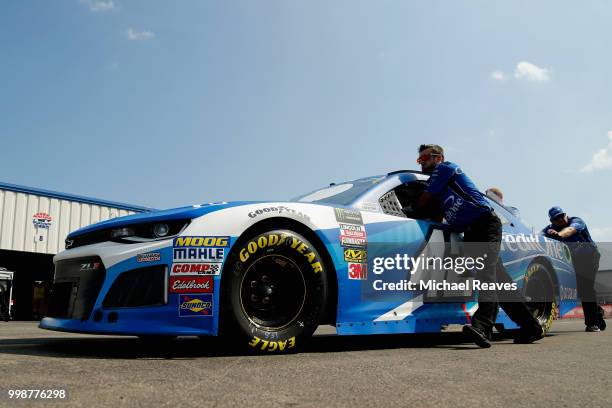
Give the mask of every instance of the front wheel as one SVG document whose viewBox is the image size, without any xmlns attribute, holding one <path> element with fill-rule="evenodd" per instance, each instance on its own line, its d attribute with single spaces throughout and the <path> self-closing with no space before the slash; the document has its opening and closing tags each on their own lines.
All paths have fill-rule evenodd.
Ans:
<svg viewBox="0 0 612 408">
<path fill-rule="evenodd" d="M 228 336 L 238 344 L 256 352 L 295 352 L 315 331 L 324 312 L 328 291 L 326 271 L 323 260 L 314 245 L 301 235 L 289 230 L 274 230 L 260 233 L 249 239 L 242 241 L 232 253 L 223 272 L 222 297 L 222 335 Z"/>
</svg>

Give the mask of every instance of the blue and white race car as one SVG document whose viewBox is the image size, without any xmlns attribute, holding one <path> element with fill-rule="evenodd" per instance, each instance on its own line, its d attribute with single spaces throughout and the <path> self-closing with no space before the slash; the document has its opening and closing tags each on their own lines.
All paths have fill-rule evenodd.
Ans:
<svg viewBox="0 0 612 408">
<path fill-rule="evenodd" d="M 55 274 L 48 314 L 40 323 L 40 328 L 72 332 L 145 336 L 225 336 L 238 344 L 258 352 L 295 352 L 321 324 L 335 325 L 338 335 L 439 332 L 447 324 L 467 324 L 477 307 L 477 288 L 469 266 L 457 262 L 462 255 L 462 235 L 449 231 L 447 225 L 415 216 L 407 217 L 406 212 L 429 176 L 413 171 L 400 171 L 329 186 L 287 202 L 234 202 L 212 203 L 111 219 L 70 233 L 66 241 L 66 250 L 54 256 Z M 564 244 L 542 237 L 505 207 L 490 201 L 503 223 L 502 260 L 513 282 L 531 302 L 532 310 L 547 331 L 556 315 L 564 315 L 576 305 L 576 281 L 569 251 Z M 437 256 L 455 265 L 432 266 L 417 260 Z M 496 325 L 500 329 L 517 328 L 501 310 Z"/>
</svg>

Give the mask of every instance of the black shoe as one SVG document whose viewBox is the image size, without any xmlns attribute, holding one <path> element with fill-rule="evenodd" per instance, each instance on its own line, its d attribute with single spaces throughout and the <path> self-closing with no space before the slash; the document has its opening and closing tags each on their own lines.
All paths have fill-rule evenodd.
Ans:
<svg viewBox="0 0 612 408">
<path fill-rule="evenodd" d="M 606 321 L 602 318 L 597 324 L 601 332 L 605 330 L 607 325 L 606 326 Z"/>
<path fill-rule="evenodd" d="M 513 342 L 516 344 L 530 344 L 534 342 L 543 338 L 544 334 L 542 327 L 537 329 L 529 330 L 521 330 L 517 336 L 515 337 Z"/>
<path fill-rule="evenodd" d="M 590 325 L 585 327 L 585 332 L 600 332 L 601 330 L 599 326 L 597 325 Z"/>
<path fill-rule="evenodd" d="M 470 338 L 475 344 L 482 348 L 490 348 L 491 345 L 487 336 L 486 333 L 477 328 L 473 327 L 474 326 L 465 325 L 462 330 L 464 334 Z"/>
</svg>

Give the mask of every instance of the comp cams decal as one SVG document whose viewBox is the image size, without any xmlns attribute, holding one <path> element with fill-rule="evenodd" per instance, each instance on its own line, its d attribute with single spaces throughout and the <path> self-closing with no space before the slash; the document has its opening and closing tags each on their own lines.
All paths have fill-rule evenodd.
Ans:
<svg viewBox="0 0 612 408">
<path fill-rule="evenodd" d="M 174 263 L 171 268 L 171 275 L 219 275 L 221 268 L 221 263 Z"/>
</svg>

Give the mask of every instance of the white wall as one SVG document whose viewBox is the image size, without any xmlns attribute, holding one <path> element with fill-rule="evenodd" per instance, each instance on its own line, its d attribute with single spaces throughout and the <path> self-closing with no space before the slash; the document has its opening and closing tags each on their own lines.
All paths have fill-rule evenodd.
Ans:
<svg viewBox="0 0 612 408">
<path fill-rule="evenodd" d="M 133 211 L 78 202 L 0 189 L 0 249 L 51 254 L 55 254 L 64 249 L 64 241 L 68 233 L 82 227 L 101 221 L 121 216 L 133 214 Z M 35 227 L 33 220 L 36 213 L 45 213 L 51 217 L 49 228 Z"/>
</svg>

